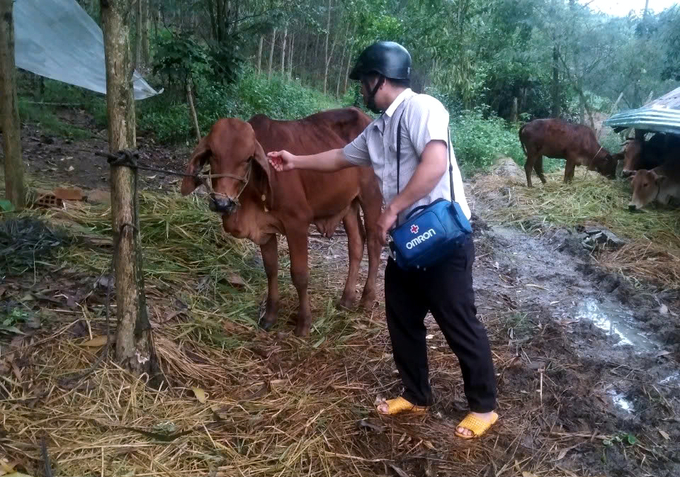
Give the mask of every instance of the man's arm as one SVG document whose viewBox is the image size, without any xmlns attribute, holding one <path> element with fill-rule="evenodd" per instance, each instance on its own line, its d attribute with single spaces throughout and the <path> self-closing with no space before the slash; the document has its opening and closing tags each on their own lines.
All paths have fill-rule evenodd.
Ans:
<svg viewBox="0 0 680 477">
<path fill-rule="evenodd" d="M 432 191 L 445 173 L 447 169 L 447 146 L 445 142 L 440 140 L 433 140 L 426 145 L 421 155 L 421 160 L 410 180 L 402 192 L 389 203 L 378 221 L 379 237 L 384 245 L 386 243 L 387 233 L 395 222 L 399 213 Z"/>
<path fill-rule="evenodd" d="M 297 169 L 311 170 L 323 172 L 332 172 L 356 165 L 347 160 L 342 149 L 335 149 L 312 155 L 294 155 L 286 151 L 273 151 L 268 154 L 271 165 L 279 172 Z"/>
</svg>

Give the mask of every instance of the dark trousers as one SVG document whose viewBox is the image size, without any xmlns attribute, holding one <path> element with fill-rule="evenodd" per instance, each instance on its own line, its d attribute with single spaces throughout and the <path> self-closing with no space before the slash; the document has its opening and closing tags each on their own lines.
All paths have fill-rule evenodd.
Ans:
<svg viewBox="0 0 680 477">
<path fill-rule="evenodd" d="M 454 254 L 435 266 L 424 270 L 404 271 L 390 258 L 385 273 L 386 314 L 388 327 L 392 343 L 394 359 L 405 389 L 403 397 L 413 404 L 424 406 L 433 404 L 433 399 L 428 374 L 425 316 L 430 311 L 460 363 L 464 384 L 464 390 L 471 412 L 488 412 L 494 409 L 496 404 L 496 383 L 489 342 L 484 326 L 477 320 L 472 281 L 472 266 L 474 259 L 474 244 L 470 238 L 467 243 L 456 250 Z"/>
</svg>

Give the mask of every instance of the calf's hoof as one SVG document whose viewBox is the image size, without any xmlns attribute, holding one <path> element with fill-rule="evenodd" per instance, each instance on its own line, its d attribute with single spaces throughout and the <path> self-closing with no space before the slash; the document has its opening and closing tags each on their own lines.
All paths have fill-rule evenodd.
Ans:
<svg viewBox="0 0 680 477">
<path fill-rule="evenodd" d="M 296 322 L 295 335 L 299 337 L 305 337 L 309 335 L 311 326 L 311 315 L 306 316 L 298 314 Z"/>
<path fill-rule="evenodd" d="M 259 324 L 262 329 L 269 332 L 275 323 L 276 319 L 275 317 L 273 318 L 264 318 L 260 319 Z"/>
<path fill-rule="evenodd" d="M 310 331 L 310 325 L 303 324 L 297 323 L 295 331 L 295 335 L 299 337 L 306 337 L 309 335 Z"/>
<path fill-rule="evenodd" d="M 376 302 L 376 296 L 374 292 L 362 296 L 361 300 L 360 301 L 359 308 L 365 310 L 369 310 L 373 308 Z"/>
<path fill-rule="evenodd" d="M 352 309 L 354 304 L 354 300 L 352 299 L 347 298 L 343 297 L 336 304 L 336 308 L 340 310 L 346 311 Z"/>
</svg>

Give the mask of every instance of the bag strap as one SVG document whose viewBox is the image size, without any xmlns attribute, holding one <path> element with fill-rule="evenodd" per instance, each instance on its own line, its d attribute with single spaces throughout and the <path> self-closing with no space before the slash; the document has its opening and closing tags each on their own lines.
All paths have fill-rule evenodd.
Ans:
<svg viewBox="0 0 680 477">
<path fill-rule="evenodd" d="M 401 145 L 401 135 L 402 119 L 405 113 L 405 107 L 404 110 L 400 116 L 397 129 L 397 196 L 400 191 L 400 167 Z M 451 158 L 451 150 L 450 129 L 447 125 L 447 134 L 448 138 L 447 149 L 447 154 L 449 166 L 449 179 L 452 202 L 455 202 L 455 193 L 453 183 L 453 166 Z M 397 220 L 397 226 L 398 224 L 398 218 Z"/>
</svg>

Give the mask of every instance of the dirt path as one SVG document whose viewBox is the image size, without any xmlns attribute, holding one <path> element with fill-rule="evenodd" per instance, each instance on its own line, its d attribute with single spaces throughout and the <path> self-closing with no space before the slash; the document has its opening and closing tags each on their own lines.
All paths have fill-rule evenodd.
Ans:
<svg viewBox="0 0 680 477">
<path fill-rule="evenodd" d="M 677 293 L 655 294 L 633 289 L 624 279 L 598 269 L 581 243 L 581 236 L 562 229 L 553 229 L 541 236 L 530 235 L 517 229 L 485 223 L 483 217 L 489 206 L 487 196 L 474 195 L 476 213 L 481 217 L 477 222 L 477 260 L 474 276 L 480 315 L 491 322 L 500 319 L 507 334 L 500 336 L 498 328 L 492 329 L 493 349 L 514 351 L 516 363 L 502 371 L 500 394 L 501 407 L 506 407 L 506 418 L 523 417 L 518 423 L 520 431 L 521 445 L 529 449 L 542 448 L 551 435 L 608 434 L 619 438 L 603 440 L 598 444 L 574 442 L 575 450 L 557 455 L 560 465 L 575 470 L 580 468 L 584 475 L 677 475 L 680 471 L 680 446 L 675 442 L 680 431 L 677 418 L 680 411 L 680 376 L 678 369 L 677 315 L 663 303 L 676 303 Z M 631 441 L 656 450 L 652 455 L 658 460 L 653 471 L 626 457 L 626 447 Z M 526 394 L 526 401 L 507 406 L 519 394 Z"/>
</svg>

